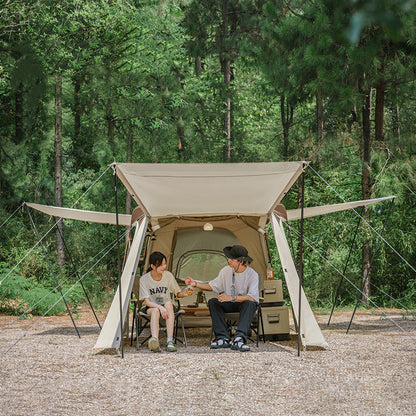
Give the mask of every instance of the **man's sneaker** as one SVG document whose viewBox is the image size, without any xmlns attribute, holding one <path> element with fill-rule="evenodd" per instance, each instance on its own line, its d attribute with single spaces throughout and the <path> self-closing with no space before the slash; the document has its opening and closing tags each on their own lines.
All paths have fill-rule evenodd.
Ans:
<svg viewBox="0 0 416 416">
<path fill-rule="evenodd" d="M 177 350 L 176 346 L 175 346 L 173 341 L 168 341 L 167 344 L 166 351 L 169 352 L 176 352 Z"/>
<path fill-rule="evenodd" d="M 230 341 L 227 339 L 220 338 L 216 340 L 215 340 L 210 344 L 210 348 L 213 349 L 230 348 Z"/>
<path fill-rule="evenodd" d="M 236 339 L 235 337 L 233 344 L 231 345 L 231 349 L 233 350 L 246 351 L 250 351 L 250 347 L 247 345 L 242 337 L 237 337 Z"/>
<path fill-rule="evenodd" d="M 154 337 L 151 337 L 148 342 L 149 349 L 153 352 L 161 352 L 161 351 L 158 339 Z"/>
</svg>

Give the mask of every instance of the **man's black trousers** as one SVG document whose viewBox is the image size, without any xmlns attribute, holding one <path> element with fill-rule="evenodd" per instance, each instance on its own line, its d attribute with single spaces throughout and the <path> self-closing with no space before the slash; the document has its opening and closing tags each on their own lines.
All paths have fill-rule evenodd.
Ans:
<svg viewBox="0 0 416 416">
<path fill-rule="evenodd" d="M 229 340 L 230 338 L 225 317 L 225 313 L 240 313 L 238 324 L 234 337 L 235 338 L 241 336 L 246 343 L 247 339 L 247 335 L 252 321 L 257 309 L 257 303 L 253 301 L 235 302 L 220 302 L 217 298 L 213 298 L 208 301 L 208 305 L 210 312 L 212 321 L 212 325 L 216 338 L 217 339 L 221 338 Z"/>
</svg>

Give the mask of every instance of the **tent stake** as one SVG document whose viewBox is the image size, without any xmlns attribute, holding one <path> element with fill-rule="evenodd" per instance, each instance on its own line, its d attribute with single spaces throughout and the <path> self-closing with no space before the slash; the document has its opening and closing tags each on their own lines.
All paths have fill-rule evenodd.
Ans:
<svg viewBox="0 0 416 416">
<path fill-rule="evenodd" d="M 329 319 L 327 325 L 328 327 L 329 325 L 336 305 L 336 303 L 342 285 L 347 268 L 352 252 L 356 237 L 358 233 L 359 226 L 361 221 L 362 213 L 359 217 L 355 231 L 346 262 L 344 268 L 338 287 L 335 295 L 333 304 Z"/>
<path fill-rule="evenodd" d="M 87 292 L 81 278 L 75 265 L 72 257 L 70 252 L 68 248 L 64 237 L 59 227 L 57 227 L 59 233 L 61 237 L 63 242 L 70 261 L 74 269 L 76 277 L 78 278 L 79 283 L 80 283 L 87 300 L 96 320 L 98 325 L 101 331 L 102 328 L 99 321 L 94 309 Z"/>
<path fill-rule="evenodd" d="M 370 264 L 367 270 L 366 275 L 363 281 L 360 292 L 359 292 L 358 296 L 353 313 L 348 326 L 346 333 L 348 334 L 350 328 L 357 308 L 366 283 L 375 257 L 375 255 L 378 249 L 380 241 L 384 232 L 386 224 L 388 219 L 394 202 L 394 198 L 393 198 L 390 204 L 388 212 L 385 220 L 380 234 L 379 235 L 376 246 L 371 259 Z"/>
<path fill-rule="evenodd" d="M 298 317 L 298 356 L 300 356 L 301 340 L 301 298 L 303 282 L 303 263 L 304 243 L 303 238 L 304 240 L 304 191 L 305 167 L 303 164 L 302 170 L 302 174 L 301 178 L 302 182 L 301 188 L 302 192 L 301 199 L 301 212 L 300 235 L 300 240 L 301 248 L 300 252 L 299 271 L 299 296 L 298 300 L 299 304 Z"/>
<path fill-rule="evenodd" d="M 71 319 L 74 327 L 76 331 L 79 338 L 81 338 L 80 334 L 74 320 L 70 310 L 63 293 L 60 285 L 58 281 L 55 273 L 51 264 L 48 256 L 44 246 L 41 240 L 34 222 L 29 210 L 27 206 L 26 207 L 27 211 L 33 227 L 34 229 L 39 242 L 46 257 L 49 266 L 56 283 L 57 286 Z"/>
<path fill-rule="evenodd" d="M 124 358 L 124 352 L 123 329 L 122 306 L 121 281 L 121 260 L 120 256 L 119 225 L 118 201 L 117 184 L 117 176 L 115 168 L 113 173 L 114 177 L 114 181 L 115 199 L 116 219 L 117 239 L 117 252 L 118 274 L 118 283 L 119 297 L 120 319 L 120 341 L 121 357 Z"/>
</svg>

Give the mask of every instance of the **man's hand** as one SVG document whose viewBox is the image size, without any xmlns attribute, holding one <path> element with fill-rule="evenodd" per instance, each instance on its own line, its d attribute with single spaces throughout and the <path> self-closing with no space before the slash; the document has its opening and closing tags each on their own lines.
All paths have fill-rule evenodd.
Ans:
<svg viewBox="0 0 416 416">
<path fill-rule="evenodd" d="M 223 293 L 218 296 L 218 300 L 221 302 L 228 302 L 232 301 L 232 297 L 233 296 L 229 295 Z"/>
<path fill-rule="evenodd" d="M 186 285 L 190 285 L 195 287 L 196 286 L 196 282 L 192 278 L 188 276 L 188 277 L 185 278 L 185 283 Z"/>
</svg>

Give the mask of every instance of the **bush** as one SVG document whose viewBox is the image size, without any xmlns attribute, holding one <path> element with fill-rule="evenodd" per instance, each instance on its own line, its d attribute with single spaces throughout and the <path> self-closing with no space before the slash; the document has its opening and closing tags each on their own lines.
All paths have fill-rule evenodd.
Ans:
<svg viewBox="0 0 416 416">
<path fill-rule="evenodd" d="M 25 278 L 14 272 L 7 274 L 11 271 L 4 263 L 0 263 L 0 280 L 6 278 L 0 286 L 0 312 L 8 314 L 19 315 L 26 312 L 35 315 L 51 315 L 64 312 L 66 308 L 58 290 L 54 289 L 45 288 L 33 278 Z M 65 297 L 67 301 L 72 303 L 72 307 L 77 307 L 83 295 L 82 289 L 76 285 Z M 70 288 L 63 289 L 63 293 Z"/>
</svg>

